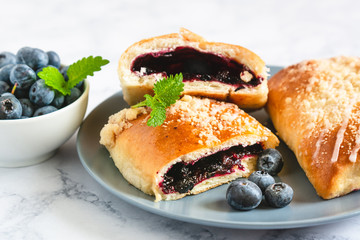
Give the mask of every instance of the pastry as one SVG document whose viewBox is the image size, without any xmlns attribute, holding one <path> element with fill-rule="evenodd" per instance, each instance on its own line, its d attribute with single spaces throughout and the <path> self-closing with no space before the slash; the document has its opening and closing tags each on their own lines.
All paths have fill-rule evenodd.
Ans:
<svg viewBox="0 0 360 240">
<path fill-rule="evenodd" d="M 341 196 L 360 188 L 360 159 L 359 155 L 360 143 L 360 106 L 359 102 L 360 92 L 360 58 L 342 56 L 326 59 L 304 61 L 281 70 L 269 80 L 269 100 L 267 104 L 267 110 L 279 135 L 295 154 L 297 159 L 319 196 L 325 199 L 329 199 Z"/>
<path fill-rule="evenodd" d="M 107 148 L 115 164 L 126 180 L 142 191 L 156 197 L 156 201 L 163 200 L 175 200 L 190 194 L 197 194 L 240 177 L 246 177 L 255 169 L 257 156 L 263 149 L 276 147 L 280 143 L 274 134 L 234 104 L 222 102 L 216 100 L 185 95 L 174 104 L 166 109 L 166 120 L 161 126 L 151 127 L 146 124 L 151 109 L 145 107 L 124 109 L 109 117 L 109 121 L 100 132 L 100 143 Z"/>
<path fill-rule="evenodd" d="M 247 49 L 239 46 L 222 43 L 210 42 L 186 29 L 181 28 L 179 33 L 175 33 L 146 39 L 136 43 L 131 46 L 124 52 L 120 58 L 118 69 L 118 73 L 125 100 L 129 105 L 133 105 L 143 100 L 144 94 L 151 94 L 155 82 L 171 74 L 173 75 L 181 72 L 184 76 L 184 80 L 185 85 L 183 94 L 208 97 L 235 103 L 243 109 L 255 109 L 263 107 L 267 100 L 268 89 L 267 86 L 267 69 L 262 59 L 254 53 Z"/>
</svg>

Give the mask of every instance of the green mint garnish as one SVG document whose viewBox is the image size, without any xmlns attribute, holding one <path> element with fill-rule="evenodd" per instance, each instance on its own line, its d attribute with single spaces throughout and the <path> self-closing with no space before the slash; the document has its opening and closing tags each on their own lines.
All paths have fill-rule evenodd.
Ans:
<svg viewBox="0 0 360 240">
<path fill-rule="evenodd" d="M 150 118 L 147 122 L 147 126 L 154 126 L 152 127 L 160 126 L 165 121 L 166 117 L 166 108 L 175 103 L 179 98 L 184 89 L 184 83 L 182 82 L 183 78 L 182 73 L 174 75 L 176 76 L 171 75 L 167 78 L 163 78 L 162 80 L 157 81 L 154 85 L 154 96 L 144 94 L 145 100 L 131 107 L 134 108 L 146 106 L 151 108 Z"/>
<path fill-rule="evenodd" d="M 57 68 L 49 66 L 49 67 L 44 68 L 41 72 L 37 73 L 40 78 L 45 80 L 45 84 L 50 87 L 58 91 L 64 95 L 68 95 L 71 93 L 71 89 L 88 76 L 93 76 L 94 72 L 101 70 L 101 66 L 103 66 L 109 63 L 109 61 L 99 56 L 96 57 L 90 56 L 86 58 L 85 57 L 78 61 L 70 65 L 67 71 L 67 74 L 69 79 L 67 82 Z"/>
</svg>

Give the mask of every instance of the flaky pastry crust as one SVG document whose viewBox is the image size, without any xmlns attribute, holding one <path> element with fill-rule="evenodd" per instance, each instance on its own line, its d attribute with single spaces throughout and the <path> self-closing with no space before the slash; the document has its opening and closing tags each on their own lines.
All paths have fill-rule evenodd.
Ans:
<svg viewBox="0 0 360 240">
<path fill-rule="evenodd" d="M 257 55 L 251 51 L 243 47 L 230 44 L 214 42 L 208 42 L 202 37 L 182 27 L 179 33 L 168 34 L 147 39 L 138 42 L 129 47 L 120 57 L 118 68 L 118 73 L 125 100 L 129 105 L 133 105 L 143 100 L 144 94 L 153 94 L 152 90 L 155 82 L 163 77 L 162 73 L 146 75 L 140 75 L 131 71 L 131 66 L 134 59 L 143 54 L 153 52 L 158 52 L 163 50 L 174 49 L 179 46 L 184 47 L 184 46 L 193 48 L 201 52 L 208 52 L 230 58 L 246 66 L 264 80 L 260 84 L 254 87 L 248 87 L 238 90 L 234 86 L 214 81 L 207 82 L 205 81 L 186 81 L 183 94 L 198 96 L 202 96 L 232 102 L 244 109 L 257 109 L 263 107 L 267 100 L 268 89 L 267 86 L 267 69 L 263 60 Z"/>
<path fill-rule="evenodd" d="M 323 199 L 329 199 L 341 196 L 360 188 L 360 161 L 359 157 L 360 139 L 360 106 L 359 102 L 360 92 L 360 58 L 340 56 L 328 59 L 314 60 L 309 60 L 287 67 L 279 72 L 269 80 L 269 97 L 267 108 L 278 134 L 294 152 L 300 165 L 317 192 Z"/>
<path fill-rule="evenodd" d="M 182 161 L 186 163 L 191 162 L 219 151 L 233 146 L 242 145 L 246 146 L 261 143 L 264 148 L 275 148 L 279 142 L 274 134 L 234 104 L 203 98 L 193 97 L 186 95 L 166 110 L 167 118 L 162 126 L 154 127 L 147 126 L 146 122 L 149 117 L 149 109 L 144 107 L 135 109 L 125 109 L 111 116 L 108 122 L 101 131 L 100 143 L 107 148 L 116 165 L 126 180 L 139 189 L 148 194 L 155 195 L 157 201 L 162 200 L 175 200 L 190 194 L 197 194 L 240 177 L 246 177 L 255 170 L 256 156 L 246 157 L 242 160 L 243 169 L 236 169 L 233 173 L 210 178 L 198 184 L 190 191 L 186 193 L 176 193 L 164 194 L 160 186 L 164 175 L 173 164 Z"/>
</svg>

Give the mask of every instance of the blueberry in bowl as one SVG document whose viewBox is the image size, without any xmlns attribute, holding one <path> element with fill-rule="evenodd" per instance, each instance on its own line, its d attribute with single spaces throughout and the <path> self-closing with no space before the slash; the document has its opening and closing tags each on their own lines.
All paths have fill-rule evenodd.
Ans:
<svg viewBox="0 0 360 240">
<path fill-rule="evenodd" d="M 93 72 L 101 70 L 101 67 L 109 62 L 99 57 L 92 57 L 84 58 L 67 67 L 59 64 L 60 59 L 56 53 L 52 51 L 46 52 L 28 47 L 19 50 L 15 56 L 16 62 L 12 54 L 6 54 L 5 64 L 0 69 L 0 82 L 4 83 L 0 95 L 0 131 L 4 137 L 0 138 L 0 167 L 16 167 L 27 166 L 42 162 L 54 155 L 57 149 L 69 139 L 80 125 L 86 112 L 89 92 L 89 83 L 87 76 L 93 76 Z M 70 77 L 66 80 L 62 72 L 63 67 L 70 70 Z M 52 65 L 48 65 L 51 59 Z M 72 76 L 77 76 L 77 80 Z M 78 84 L 81 80 L 82 84 Z"/>
<path fill-rule="evenodd" d="M 22 107 L 20 102 L 14 95 L 10 94 L 5 94 L 1 96 L 0 97 L 0 118 L 5 119 L 18 119 L 21 117 L 22 113 Z"/>
<path fill-rule="evenodd" d="M 57 149 L 71 137 L 81 123 L 85 114 L 87 106 L 89 90 L 89 82 L 85 79 L 84 90 L 82 94 L 76 101 L 69 105 L 47 114 L 39 108 L 34 113 L 32 117 L 21 116 L 17 119 L 4 119 L 0 120 L 0 130 L 2 135 L 7 137 L 0 138 L 0 148 L 1 154 L 0 163 L 0 167 L 16 167 L 32 165 L 43 161 L 54 155 Z M 13 103 L 4 102 L 9 105 Z M 16 99 L 14 96 L 9 99 Z M 13 107 L 17 111 L 18 107 Z"/>
</svg>

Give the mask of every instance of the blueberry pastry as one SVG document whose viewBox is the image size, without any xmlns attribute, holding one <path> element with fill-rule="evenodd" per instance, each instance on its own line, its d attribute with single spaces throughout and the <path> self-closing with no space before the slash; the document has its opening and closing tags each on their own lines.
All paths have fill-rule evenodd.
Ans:
<svg viewBox="0 0 360 240">
<path fill-rule="evenodd" d="M 166 120 L 161 126 L 151 127 L 147 125 L 150 109 L 145 107 L 125 109 L 109 117 L 109 121 L 100 132 L 100 143 L 107 148 L 113 160 L 125 179 L 140 190 L 151 195 L 155 195 L 156 201 L 165 200 L 175 200 L 191 194 L 197 194 L 233 180 L 239 177 L 248 177 L 255 169 L 257 157 L 264 149 L 277 147 L 279 141 L 274 134 L 234 104 L 210 99 L 184 95 L 181 99 L 166 109 Z"/>
<path fill-rule="evenodd" d="M 294 152 L 300 165 L 317 192 L 323 199 L 329 199 L 341 196 L 360 188 L 360 159 L 359 155 L 360 141 L 360 58 L 342 56 L 326 59 L 305 61 L 288 67 L 280 71 L 269 80 L 269 98 L 267 109 L 279 135 Z"/>
<path fill-rule="evenodd" d="M 183 94 L 198 96 L 202 96 L 235 103 L 243 109 L 255 109 L 263 107 L 267 100 L 268 89 L 267 86 L 267 69 L 262 59 L 254 53 L 247 49 L 239 46 L 222 43 L 213 42 L 209 42 L 200 36 L 193 33 L 188 30 L 181 28 L 179 33 L 165 35 L 143 40 L 132 45 L 123 53 L 120 59 L 118 69 L 118 73 L 125 100 L 131 105 L 135 104 L 143 100 L 144 94 L 151 94 L 154 83 L 158 80 L 170 75 L 174 75 L 181 72 L 184 77 L 184 82 L 185 86 Z"/>
</svg>

